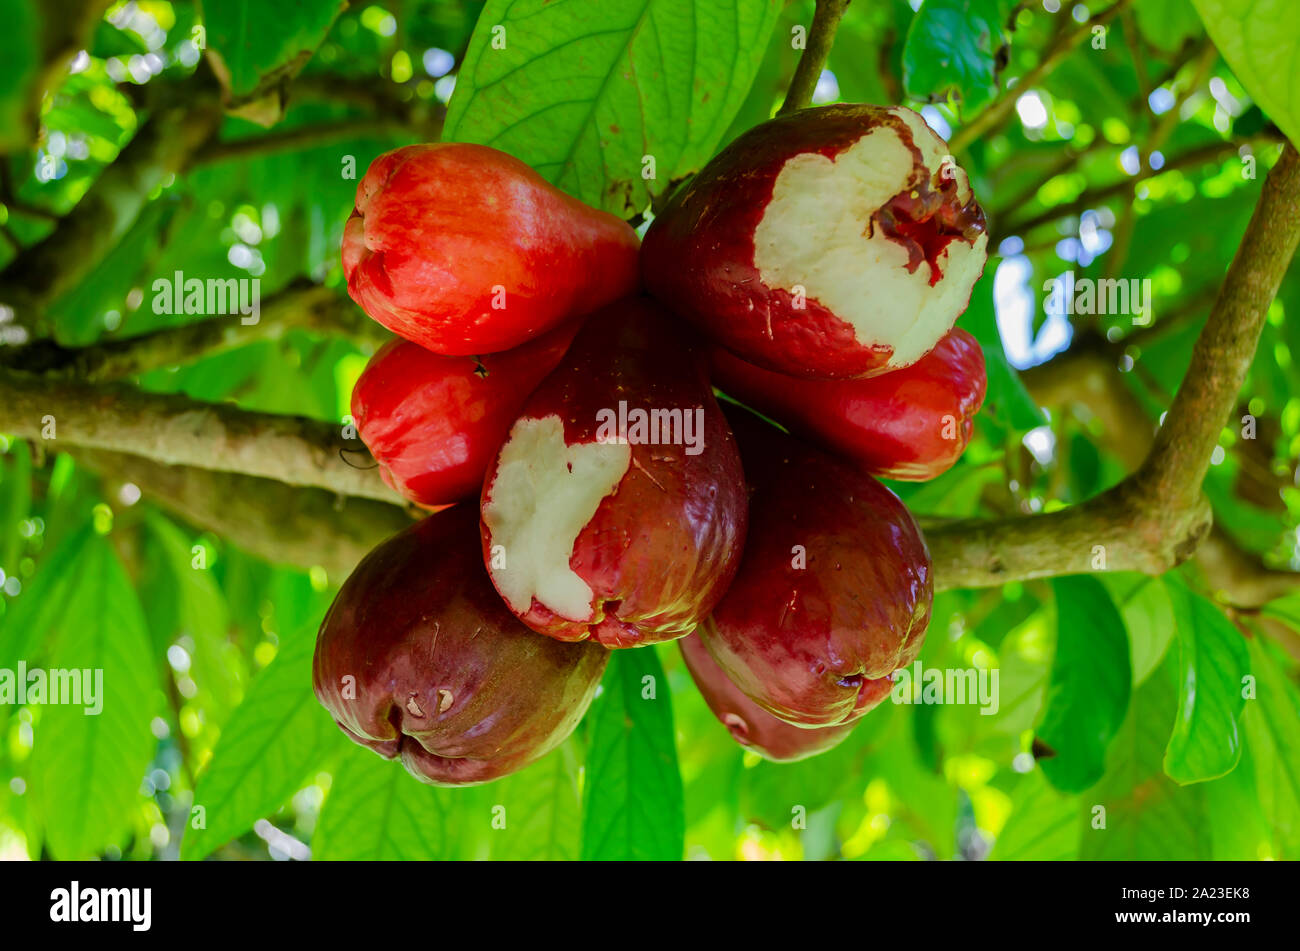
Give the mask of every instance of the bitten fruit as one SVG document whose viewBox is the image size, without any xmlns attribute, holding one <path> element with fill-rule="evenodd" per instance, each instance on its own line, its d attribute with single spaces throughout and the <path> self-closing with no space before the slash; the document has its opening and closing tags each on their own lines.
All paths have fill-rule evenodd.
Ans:
<svg viewBox="0 0 1300 951">
<path fill-rule="evenodd" d="M 433 785 L 460 786 L 487 782 L 522 768 L 567 739 L 589 706 L 607 661 L 608 652 L 592 644 L 566 644 L 538 636 L 517 621 L 493 589 L 479 557 L 475 507 L 469 504 L 430 516 L 374 548 L 342 586 L 318 631 L 312 678 L 316 696 L 350 738 L 389 759 L 399 757 L 413 776 Z"/>
<path fill-rule="evenodd" d="M 803 726 L 831 726 L 856 721 L 890 693 L 892 672 L 914 661 L 922 645 L 932 603 L 931 562 L 921 533 L 903 504 L 881 484 L 848 463 L 785 434 L 748 413 L 728 409 L 751 488 L 749 536 L 739 570 L 726 595 L 698 630 L 705 647 L 727 676 L 758 705 L 784 721 Z"/>
<path fill-rule="evenodd" d="M 500 151 L 479 145 L 441 143 L 408 146 L 383 154 L 372 163 L 358 188 L 355 209 L 345 228 L 341 256 L 350 294 L 368 315 L 402 337 L 443 355 L 477 355 L 510 349 L 553 328 L 568 317 L 582 315 L 636 291 L 638 238 L 629 225 L 612 215 L 590 207 L 554 188 L 524 163 Z"/>
<path fill-rule="evenodd" d="M 965 175 L 919 114 L 905 108 L 846 104 L 807 109 L 770 120 L 741 135 L 673 196 L 647 232 L 642 251 L 642 278 L 648 291 L 743 359 L 768 369 L 808 378 L 856 379 L 916 363 L 949 330 L 966 305 L 986 262 L 986 222 Z"/>
<path fill-rule="evenodd" d="M 373 356 L 352 392 L 351 411 L 361 438 L 379 464 L 382 479 L 411 502 L 427 507 L 441 506 L 478 495 L 488 465 L 530 393 L 560 361 L 579 326 L 571 321 L 516 349 L 482 356 L 442 356 L 405 340 L 390 341 Z"/>
<path fill-rule="evenodd" d="M 481 504 L 483 551 L 494 584 L 514 612 L 534 630 L 562 640 L 593 639 L 609 647 L 629 647 L 681 637 L 690 632 L 721 597 L 737 565 L 747 518 L 743 477 L 735 444 L 709 386 L 703 355 L 683 339 L 683 328 L 646 298 L 629 298 L 597 313 L 586 322 L 562 362 L 529 399 L 485 477 Z"/>
<path fill-rule="evenodd" d="M 797 379 L 757 367 L 716 346 L 710 355 L 714 384 L 727 393 L 822 447 L 855 461 L 867 472 L 880 477 L 911 481 L 929 480 L 950 469 L 964 451 L 973 433 L 974 417 L 983 404 L 987 382 L 983 352 L 973 336 L 956 327 L 941 339 L 934 349 L 911 366 L 883 375 L 857 380 L 832 381 Z"/>
<path fill-rule="evenodd" d="M 691 677 L 714 715 L 727 729 L 738 744 L 772 761 L 785 762 L 800 760 L 828 750 L 839 744 L 852 730 L 854 723 L 820 728 L 805 728 L 793 725 L 774 717 L 751 700 L 730 680 L 711 658 L 697 635 L 691 635 L 677 641 Z"/>
</svg>

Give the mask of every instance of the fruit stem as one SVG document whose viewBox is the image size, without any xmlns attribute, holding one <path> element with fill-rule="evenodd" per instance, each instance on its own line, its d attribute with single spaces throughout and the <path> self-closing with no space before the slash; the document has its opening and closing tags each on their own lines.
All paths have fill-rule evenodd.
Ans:
<svg viewBox="0 0 1300 951">
<path fill-rule="evenodd" d="M 784 101 L 777 114 L 782 115 L 808 107 L 812 102 L 812 97 L 825 66 L 839 23 L 851 0 L 816 0 L 815 12 L 804 50 L 801 56 Z"/>
</svg>

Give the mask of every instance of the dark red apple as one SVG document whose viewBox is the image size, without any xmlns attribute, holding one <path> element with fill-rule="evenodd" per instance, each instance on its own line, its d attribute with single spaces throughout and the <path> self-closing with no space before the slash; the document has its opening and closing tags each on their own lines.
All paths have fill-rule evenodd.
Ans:
<svg viewBox="0 0 1300 951">
<path fill-rule="evenodd" d="M 645 289 L 743 359 L 773 371 L 820 379 L 857 378 L 909 366 L 931 350 L 964 310 L 986 260 L 985 220 L 964 171 L 957 167 L 946 146 L 918 114 L 906 108 L 845 104 L 803 110 L 770 120 L 742 134 L 675 194 L 646 233 L 641 260 Z"/>
<path fill-rule="evenodd" d="M 442 143 L 407 146 L 382 155 L 371 164 L 358 189 L 355 209 L 345 228 L 341 257 L 351 296 L 370 316 L 404 338 L 444 355 L 479 355 L 513 348 L 575 316 L 585 314 L 637 290 L 638 237 L 629 225 L 558 190 L 522 162 L 505 153 L 480 145 Z"/>
<path fill-rule="evenodd" d="M 568 738 L 593 698 L 609 654 L 594 644 L 566 644 L 534 634 L 511 614 L 492 587 L 480 558 L 474 505 L 461 505 L 425 519 L 372 549 L 343 585 L 319 629 L 312 676 L 316 695 L 350 738 L 390 759 L 398 756 L 413 776 L 433 785 L 458 786 L 483 783 L 523 768 Z"/>
<path fill-rule="evenodd" d="M 530 397 L 485 478 L 481 504 L 483 549 L 493 582 L 513 611 L 533 629 L 561 640 L 593 639 L 609 647 L 631 647 L 685 636 L 708 613 L 726 589 L 738 561 L 746 523 L 745 489 L 737 449 L 708 383 L 703 354 L 683 337 L 685 329 L 646 298 L 628 298 L 591 316 L 557 368 Z"/>
<path fill-rule="evenodd" d="M 697 635 L 691 635 L 677 641 L 689 673 L 710 709 L 740 745 L 772 761 L 787 762 L 803 759 L 828 750 L 839 744 L 852 730 L 854 723 L 818 728 L 799 727 L 776 718 L 748 698 L 725 674 L 711 658 Z"/>
<path fill-rule="evenodd" d="M 784 433 L 738 408 L 728 407 L 750 487 L 750 528 L 741 565 L 727 593 L 698 631 L 704 645 L 725 674 L 756 704 L 782 720 L 802 726 L 833 726 L 855 721 L 890 694 L 892 672 L 911 663 L 920 650 L 929 617 L 933 594 L 929 553 L 917 525 L 899 499 L 881 484 L 852 465 Z"/>
<path fill-rule="evenodd" d="M 836 381 L 799 379 L 751 365 L 718 346 L 710 354 L 714 383 L 723 391 L 821 446 L 857 462 L 865 471 L 879 477 L 913 481 L 929 480 L 948 470 L 963 453 L 973 433 L 973 418 L 983 404 L 987 381 L 982 350 L 973 336 L 956 327 L 941 339 L 934 349 L 910 367 L 866 379 Z"/>
<path fill-rule="evenodd" d="M 391 341 L 375 354 L 358 380 L 351 397 L 351 411 L 361 438 L 378 462 L 383 481 L 414 503 L 431 508 L 478 496 L 488 464 L 499 448 L 528 396 L 560 360 L 580 325 L 571 321 L 513 350 L 481 356 L 443 356 L 404 340 Z"/>
</svg>

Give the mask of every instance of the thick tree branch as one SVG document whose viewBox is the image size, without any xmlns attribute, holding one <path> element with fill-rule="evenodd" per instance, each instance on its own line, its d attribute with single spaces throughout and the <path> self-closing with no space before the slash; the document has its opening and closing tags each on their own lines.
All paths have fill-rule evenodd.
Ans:
<svg viewBox="0 0 1300 951">
<path fill-rule="evenodd" d="M 400 503 L 399 497 L 382 482 L 375 464 L 358 442 L 352 447 L 343 442 L 339 425 L 310 419 L 246 411 L 229 404 L 200 403 L 182 395 L 145 393 L 129 386 L 114 384 L 99 385 L 49 379 L 0 370 L 0 430 L 24 438 L 44 440 L 52 417 L 55 439 L 45 441 L 50 448 L 80 447 L 136 454 L 160 462 L 263 477 L 298 486 L 322 488 L 340 494 Z"/>
<path fill-rule="evenodd" d="M 122 379 L 160 368 L 184 364 L 259 341 L 280 339 L 289 329 L 299 328 L 324 333 L 341 333 L 354 340 L 377 347 L 392 336 L 379 324 L 370 320 L 340 291 L 302 281 L 276 293 L 262 302 L 258 323 L 246 325 L 239 316 L 218 316 L 182 326 L 78 348 L 64 347 L 51 340 L 40 340 L 24 346 L 0 351 L 0 366 L 50 378 L 74 379 L 86 382 L 106 382 Z"/>
<path fill-rule="evenodd" d="M 293 487 L 277 481 L 239 474 L 160 464 L 137 456 L 86 449 L 73 449 L 73 457 L 108 479 L 136 484 L 148 498 L 198 528 L 211 531 L 246 551 L 271 563 L 324 567 L 332 580 L 340 582 L 372 547 L 411 523 L 412 513 L 399 506 L 366 499 L 344 498 L 324 490 Z"/>
<path fill-rule="evenodd" d="M 777 114 L 782 115 L 808 107 L 827 61 L 839 23 L 851 0 L 816 0 L 814 17 L 807 39 L 807 44 L 801 55 L 785 99 Z"/>
<path fill-rule="evenodd" d="M 1300 241 L 1300 155 L 1288 144 L 1265 182 L 1263 191 L 1192 355 L 1192 361 L 1147 460 L 1135 477 L 1144 489 L 1171 505 L 1192 503 L 1210 466 L 1210 455 L 1231 412 L 1254 355 L 1267 313 Z"/>
<path fill-rule="evenodd" d="M 1300 157 L 1289 143 L 1268 177 L 1246 233 L 1193 352 L 1192 363 L 1147 457 L 1139 470 L 1112 489 L 1083 504 L 1045 515 L 1027 516 L 991 523 L 965 522 L 946 525 L 928 533 L 939 589 L 985 586 L 1009 581 L 1099 570 L 1135 570 L 1157 575 L 1191 556 L 1211 528 L 1210 507 L 1200 490 L 1215 446 L 1249 368 L 1267 312 L 1300 241 Z"/>
</svg>

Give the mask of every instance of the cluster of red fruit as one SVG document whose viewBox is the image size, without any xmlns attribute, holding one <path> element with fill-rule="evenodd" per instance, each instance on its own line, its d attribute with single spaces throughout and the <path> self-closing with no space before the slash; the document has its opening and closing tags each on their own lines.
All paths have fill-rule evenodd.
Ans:
<svg viewBox="0 0 1300 951">
<path fill-rule="evenodd" d="M 525 164 L 487 147 L 442 143 L 401 148 L 374 161 L 361 184 L 341 250 L 350 293 L 368 314 L 403 337 L 377 352 L 354 389 L 352 414 L 387 483 L 417 505 L 439 511 L 374 549 L 347 580 L 322 624 L 313 665 L 316 695 L 350 736 L 437 785 L 480 783 L 519 769 L 565 740 L 588 708 L 611 650 L 678 639 L 687 665 L 710 707 L 739 742 L 772 759 L 796 759 L 829 748 L 890 691 L 892 673 L 916 658 L 929 619 L 933 584 L 925 540 L 904 505 L 873 476 L 926 480 L 948 469 L 964 450 L 986 389 L 982 353 L 970 335 L 952 328 L 985 264 L 985 222 L 964 174 L 918 115 L 903 108 L 833 105 L 772 120 L 743 135 L 673 196 L 641 241 L 626 223 L 555 190 Z M 712 385 L 731 398 L 720 408 Z"/>
</svg>

